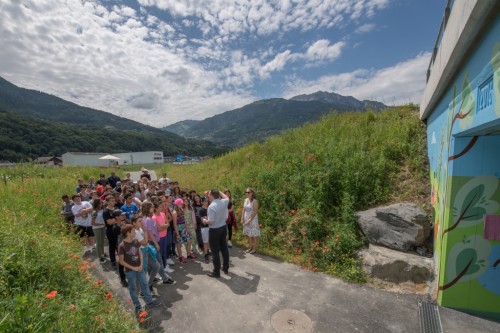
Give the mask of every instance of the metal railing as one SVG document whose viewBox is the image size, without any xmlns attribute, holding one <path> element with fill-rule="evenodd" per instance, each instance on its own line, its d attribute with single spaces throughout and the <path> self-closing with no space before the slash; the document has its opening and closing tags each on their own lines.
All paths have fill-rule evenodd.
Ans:
<svg viewBox="0 0 500 333">
<path fill-rule="evenodd" d="M 445 11 L 439 30 L 438 35 L 435 42 L 432 55 L 431 60 L 428 67 L 427 73 L 426 82 L 428 81 L 431 73 L 431 69 L 434 63 L 442 37 L 446 28 L 446 27 L 451 10 L 451 8 L 453 5 L 453 0 L 448 0 L 446 6 Z"/>
</svg>

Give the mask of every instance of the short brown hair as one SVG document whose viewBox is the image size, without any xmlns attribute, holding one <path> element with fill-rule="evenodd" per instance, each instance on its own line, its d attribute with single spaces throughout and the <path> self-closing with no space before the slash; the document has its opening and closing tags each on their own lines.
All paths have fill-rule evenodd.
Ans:
<svg viewBox="0 0 500 333">
<path fill-rule="evenodd" d="M 127 236 L 134 228 L 131 224 L 127 224 L 121 227 L 121 233 L 123 237 L 127 237 Z"/>
</svg>

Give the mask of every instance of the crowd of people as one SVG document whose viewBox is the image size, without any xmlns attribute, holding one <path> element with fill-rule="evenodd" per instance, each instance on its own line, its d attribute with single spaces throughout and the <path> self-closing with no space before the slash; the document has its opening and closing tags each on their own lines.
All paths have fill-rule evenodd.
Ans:
<svg viewBox="0 0 500 333">
<path fill-rule="evenodd" d="M 206 275 L 215 278 L 220 277 L 220 270 L 229 275 L 229 250 L 232 246 L 232 232 L 237 226 L 231 193 L 227 188 L 222 192 L 215 188 L 198 195 L 197 190 L 180 187 L 178 183 L 168 178 L 165 172 L 159 180 L 153 180 L 148 170 L 143 168 L 139 179 L 134 182 L 128 172 L 122 180 L 114 171 L 107 178 L 105 174 L 100 174 L 97 181 L 91 176 L 86 183 L 82 178 L 78 178 L 75 193 L 70 196 L 64 193 L 61 213 L 71 230 L 80 236 L 84 245 L 94 248 L 101 263 L 117 268 L 122 286 L 127 287 L 137 313 L 143 310 L 138 297 L 143 297 L 147 306 L 158 306 L 162 304 L 152 298 L 154 282 L 161 282 L 170 286 L 176 283 L 170 275 L 174 270 L 173 266 L 177 260 L 180 265 L 199 258 L 208 264 L 212 258 L 213 270 Z M 260 234 L 258 216 L 259 204 L 253 188 L 246 188 L 246 196 L 241 213 L 241 223 L 249 245 L 246 253 L 256 253 Z M 107 238 L 108 250 L 106 254 L 105 244 Z"/>
</svg>

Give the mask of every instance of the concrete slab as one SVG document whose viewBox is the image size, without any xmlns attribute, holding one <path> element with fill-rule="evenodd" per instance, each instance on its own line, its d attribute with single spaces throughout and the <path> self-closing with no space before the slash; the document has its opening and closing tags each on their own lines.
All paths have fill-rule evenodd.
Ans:
<svg viewBox="0 0 500 333">
<path fill-rule="evenodd" d="M 275 332 L 275 326 L 281 332 L 305 332 L 300 328 L 309 327 L 305 324 L 309 318 L 312 323 L 312 332 L 418 332 L 420 328 L 418 316 L 418 301 L 424 298 L 409 294 L 399 294 L 373 288 L 363 285 L 350 284 L 324 274 L 301 270 L 294 265 L 286 263 L 258 254 L 251 255 L 234 246 L 230 251 L 231 263 L 229 275 L 224 274 L 218 279 L 211 278 L 206 275 L 212 268 L 212 264 L 205 264 L 200 258 L 184 265 L 179 263 L 174 266 L 175 272 L 170 274 L 177 282 L 175 286 L 159 285 L 155 286 L 155 293 L 164 306 L 150 310 L 145 326 L 152 332 Z M 500 324 L 452 310 L 440 308 L 444 332 L 456 333 L 485 332 L 500 332 Z M 97 268 L 96 274 L 105 280 L 114 294 L 121 299 L 124 306 L 132 312 L 128 290 L 120 285 L 117 271 L 113 271 L 109 264 L 100 265 L 94 258 Z M 273 320 L 286 320 L 289 325 L 272 325 L 272 315 L 282 310 Z M 284 308 L 291 314 L 287 320 L 283 313 Z"/>
</svg>

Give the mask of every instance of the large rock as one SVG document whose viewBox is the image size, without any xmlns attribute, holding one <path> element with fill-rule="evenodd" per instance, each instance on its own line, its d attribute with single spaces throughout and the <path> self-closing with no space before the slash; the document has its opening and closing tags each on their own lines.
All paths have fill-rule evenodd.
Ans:
<svg viewBox="0 0 500 333">
<path fill-rule="evenodd" d="M 371 277 L 395 283 L 412 282 L 416 284 L 422 283 L 429 284 L 434 278 L 434 262 L 432 258 L 427 258 L 397 251 L 378 246 L 369 245 L 369 247 L 360 251 L 359 255 L 362 259 L 362 266 L 365 273 Z"/>
<path fill-rule="evenodd" d="M 403 203 L 383 207 L 379 207 L 357 213 L 358 220 L 358 224 L 368 240 L 370 244 L 379 245 L 405 252 L 415 247 L 423 245 L 430 233 L 430 225 L 425 211 L 415 204 L 407 203 Z"/>
</svg>

